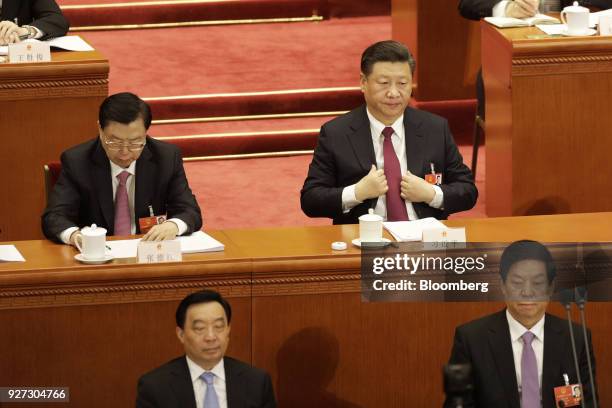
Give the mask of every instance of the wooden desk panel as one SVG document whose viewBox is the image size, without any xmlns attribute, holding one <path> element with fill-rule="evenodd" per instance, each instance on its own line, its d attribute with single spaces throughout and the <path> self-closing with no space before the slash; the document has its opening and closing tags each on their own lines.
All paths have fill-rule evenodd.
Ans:
<svg viewBox="0 0 612 408">
<path fill-rule="evenodd" d="M 499 309 L 500 303 L 362 303 L 359 291 L 360 251 L 353 247 L 339 254 L 329 249 L 332 240 L 349 241 L 358 234 L 357 226 L 329 226 L 323 227 L 226 230 L 211 233 L 227 247 L 222 253 L 188 255 L 183 263 L 159 265 L 139 265 L 128 262 L 86 267 L 72 261 L 73 249 L 41 241 L 17 242 L 29 262 L 0 264 L 0 327 L 6 327 L 8 335 L 0 337 L 0 384 L 70 385 L 74 407 L 133 406 L 137 376 L 182 352 L 174 333 L 173 315 L 179 299 L 199 287 L 213 287 L 228 296 L 234 309 L 230 354 L 270 371 L 282 407 L 332 406 L 339 407 L 406 407 L 413 401 L 420 407 L 439 406 L 443 398 L 441 368 L 449 356 L 455 326 Z M 508 241 L 525 238 L 549 241 L 612 241 L 612 213 L 582 214 L 448 221 L 449 226 L 466 226 L 470 241 Z M 612 303 L 590 304 L 587 309 L 597 358 L 598 378 L 602 406 L 612 404 L 612 350 L 606 345 L 612 333 L 609 321 Z M 562 315 L 562 308 L 551 304 L 551 311 Z M 83 372 L 93 366 L 99 368 L 85 376 Z"/>
<path fill-rule="evenodd" d="M 482 21 L 482 53 L 483 73 L 487 95 L 486 102 L 487 117 L 486 126 L 487 160 L 486 167 L 487 215 L 497 216 L 597 212 L 611 210 L 612 193 L 608 187 L 612 174 L 612 167 L 606 165 L 612 145 L 612 139 L 608 136 L 612 121 L 612 104 L 608 97 L 612 89 L 612 37 L 529 39 L 543 33 L 535 28 L 506 29 L 500 30 Z"/>
<path fill-rule="evenodd" d="M 3 198 L 0 202 L 0 241 L 43 238 L 39 220 L 45 205 L 43 164 L 58 160 L 61 152 L 73 145 L 93 137 L 97 134 L 96 122 L 99 105 L 108 93 L 109 62 L 97 51 L 84 52 L 53 52 L 51 63 L 21 64 L 0 64 L 0 161 L 4 168 L 0 175 L 0 183 L 3 187 Z"/>
</svg>

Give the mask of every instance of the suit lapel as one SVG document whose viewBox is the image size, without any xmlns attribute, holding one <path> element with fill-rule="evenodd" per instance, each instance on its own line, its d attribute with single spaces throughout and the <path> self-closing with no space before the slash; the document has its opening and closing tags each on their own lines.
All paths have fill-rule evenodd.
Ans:
<svg viewBox="0 0 612 408">
<path fill-rule="evenodd" d="M 562 328 L 554 320 L 547 316 L 544 325 L 544 346 L 543 359 L 542 382 L 542 398 L 543 406 L 554 406 L 554 387 L 560 384 L 562 379 L 562 370 L 561 363 L 562 357 L 567 353 L 571 346 L 567 344 L 563 336 Z M 577 382 L 577 378 L 569 378 L 572 383 Z M 565 371 L 570 371 L 567 367 Z"/>
<path fill-rule="evenodd" d="M 347 136 L 349 142 L 353 149 L 356 158 L 363 170 L 367 173 L 370 169 L 372 164 L 376 165 L 376 161 L 370 126 L 366 111 L 365 105 L 362 105 L 356 113 L 354 120 L 350 124 L 350 128 L 353 133 L 349 133 Z"/>
<path fill-rule="evenodd" d="M 176 406 L 183 408 L 196 408 L 195 393 L 194 395 L 193 385 L 191 381 L 191 375 L 185 358 L 183 357 L 177 361 L 176 367 L 173 367 L 170 386 L 174 392 L 177 400 L 180 403 Z"/>
<path fill-rule="evenodd" d="M 113 235 L 114 223 L 114 212 L 113 195 L 110 164 L 109 160 L 98 139 L 94 151 L 92 159 L 94 164 L 93 169 L 93 183 L 97 192 L 98 204 L 99 202 L 104 219 L 106 223 L 109 235 Z"/>
<path fill-rule="evenodd" d="M 424 148 L 423 144 L 425 141 L 424 135 L 421 131 L 421 122 L 413 117 L 416 115 L 410 114 L 415 110 L 412 108 L 407 108 L 404 113 L 404 126 L 405 136 L 407 167 L 410 172 L 416 175 L 421 175 L 423 167 Z"/>
<path fill-rule="evenodd" d="M 226 391 L 228 408 L 239 408 L 246 407 L 245 394 L 246 390 L 244 384 L 242 384 L 241 371 L 240 367 L 236 365 L 232 358 L 224 357 L 224 366 L 226 377 Z"/>
<path fill-rule="evenodd" d="M 519 408 L 520 406 L 517 382 L 512 349 L 508 324 L 504 310 L 496 314 L 489 327 L 489 343 L 498 371 L 498 378 L 500 378 L 504 388 L 506 400 L 511 408 Z"/>
<path fill-rule="evenodd" d="M 155 180 L 157 173 L 157 164 L 152 160 L 153 156 L 147 144 L 141 154 L 136 163 L 136 168 L 135 201 L 134 206 L 135 218 L 138 231 L 139 231 L 138 218 L 144 214 L 148 215 L 147 207 L 153 204 L 152 197 L 157 184 Z M 151 141 L 147 137 L 147 143 Z"/>
</svg>

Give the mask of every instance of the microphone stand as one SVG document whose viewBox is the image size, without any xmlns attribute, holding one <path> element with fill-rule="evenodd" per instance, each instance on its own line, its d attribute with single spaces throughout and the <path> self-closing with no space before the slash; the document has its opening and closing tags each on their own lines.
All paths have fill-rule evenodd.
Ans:
<svg viewBox="0 0 612 408">
<path fill-rule="evenodd" d="M 567 319 L 571 342 L 572 350 L 572 354 L 578 382 L 582 388 L 582 383 L 578 361 L 575 342 L 572 320 L 571 315 L 571 306 L 574 296 L 574 294 L 567 289 L 562 291 L 561 296 L 561 302 L 565 309 L 567 314 Z M 585 408 L 584 396 L 579 400 L 581 400 L 581 408 Z"/>
</svg>

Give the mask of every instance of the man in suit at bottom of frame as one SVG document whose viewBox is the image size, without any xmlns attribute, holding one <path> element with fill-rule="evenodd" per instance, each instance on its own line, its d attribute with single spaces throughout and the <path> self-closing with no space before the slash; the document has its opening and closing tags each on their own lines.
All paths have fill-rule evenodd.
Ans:
<svg viewBox="0 0 612 408">
<path fill-rule="evenodd" d="M 464 405 L 479 408 L 556 408 L 554 388 L 565 385 L 563 374 L 568 374 L 570 384 L 576 384 L 578 380 L 572 355 L 570 334 L 567 321 L 546 313 L 547 306 L 554 289 L 556 270 L 551 254 L 545 246 L 535 241 L 522 240 L 512 243 L 503 252 L 500 263 L 501 286 L 507 306 L 504 310 L 457 327 L 449 364 L 470 364 L 472 369 L 473 388 L 473 404 Z M 587 354 L 581 327 L 575 323 L 573 328 L 586 408 L 592 406 L 594 394 L 589 385 Z M 591 335 L 588 331 L 589 348 L 592 354 Z M 452 407 L 451 402 L 447 399 L 444 407 Z M 593 367 L 595 371 L 595 361 L 592 353 Z"/>
<path fill-rule="evenodd" d="M 180 302 L 176 312 L 176 333 L 185 350 L 186 355 L 175 359 L 144 375 L 139 379 L 136 407 L 141 408 L 157 407 L 162 408 L 275 408 L 276 404 L 271 379 L 266 372 L 224 355 L 229 343 L 231 316 L 231 306 L 218 292 L 207 290 L 203 290 L 189 295 Z"/>
</svg>

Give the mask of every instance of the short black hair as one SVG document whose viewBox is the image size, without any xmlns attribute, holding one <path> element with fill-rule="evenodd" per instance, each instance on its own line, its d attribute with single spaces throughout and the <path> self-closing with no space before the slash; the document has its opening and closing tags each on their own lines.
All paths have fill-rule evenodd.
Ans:
<svg viewBox="0 0 612 408">
<path fill-rule="evenodd" d="M 128 124 L 141 117 L 144 123 L 145 129 L 149 129 L 152 119 L 152 113 L 149 105 L 135 94 L 127 92 L 123 92 L 112 95 L 106 98 L 102 103 L 99 110 L 99 123 L 101 128 L 104 129 L 110 121 L 117 122 L 123 124 Z"/>
<path fill-rule="evenodd" d="M 374 64 L 378 62 L 406 62 L 410 65 L 411 73 L 413 75 L 416 68 L 416 62 L 413 56 L 407 47 L 403 44 L 397 41 L 391 40 L 386 40 L 375 43 L 369 46 L 363 53 L 361 59 L 361 71 L 366 77 L 372 72 Z"/>
<path fill-rule="evenodd" d="M 231 324 L 231 307 L 228 301 L 221 296 L 218 292 L 211 290 L 203 290 L 189 294 L 179 304 L 176 311 L 176 325 L 182 329 L 184 328 L 187 310 L 190 306 L 197 304 L 215 302 L 219 303 L 224 309 L 228 324 Z"/>
<path fill-rule="evenodd" d="M 506 281 L 510 268 L 517 262 L 524 260 L 536 260 L 544 262 L 549 283 L 552 282 L 556 275 L 556 268 L 552 256 L 547 248 L 539 242 L 531 240 L 520 240 L 512 243 L 506 248 L 502 254 L 500 261 L 500 274 L 504 282 Z"/>
</svg>

